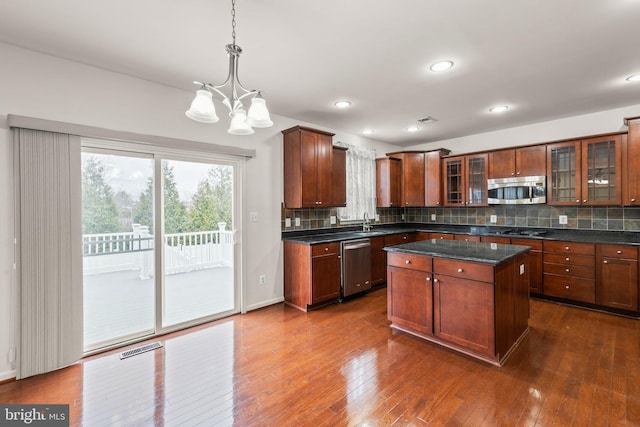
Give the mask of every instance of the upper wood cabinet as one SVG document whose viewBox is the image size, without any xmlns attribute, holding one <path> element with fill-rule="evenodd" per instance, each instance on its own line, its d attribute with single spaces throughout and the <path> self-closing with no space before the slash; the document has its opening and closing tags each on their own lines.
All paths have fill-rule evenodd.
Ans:
<svg viewBox="0 0 640 427">
<path fill-rule="evenodd" d="M 332 138 L 335 134 L 299 126 L 282 131 L 284 138 L 284 200 L 285 208 L 304 208 L 342 206 L 346 205 L 346 186 L 345 182 L 346 172 L 342 172 L 342 165 L 346 165 L 346 161 L 340 157 L 342 153 L 338 151 L 338 158 L 334 166 L 333 158 L 335 149 L 332 144 Z M 341 194 L 344 188 L 345 195 Z"/>
<path fill-rule="evenodd" d="M 547 145 L 547 203 L 553 205 L 606 205 L 621 204 L 622 200 L 621 184 L 622 180 L 622 140 L 620 135 L 608 135 Z"/>
<path fill-rule="evenodd" d="M 400 201 L 402 206 L 411 207 L 420 207 L 425 206 L 425 183 L 424 152 L 401 152 L 390 154 L 394 157 L 401 159 L 401 194 Z"/>
<path fill-rule="evenodd" d="M 450 152 L 449 150 L 441 149 L 434 151 L 426 152 L 424 156 L 425 182 L 425 206 L 441 206 L 443 201 L 442 163 L 442 157 Z"/>
<path fill-rule="evenodd" d="M 546 149 L 545 145 L 537 145 L 528 147 L 495 151 L 488 154 L 488 179 L 515 177 L 518 176 L 542 176 L 546 174 Z"/>
<path fill-rule="evenodd" d="M 346 156 L 347 148 L 334 146 L 332 148 L 332 174 L 331 178 L 332 184 L 332 191 L 331 206 L 343 207 L 347 204 L 346 195 Z"/>
<path fill-rule="evenodd" d="M 487 154 L 477 154 L 475 155 L 449 157 L 443 159 L 444 194 L 445 198 L 444 203 L 445 206 L 488 206 L 487 193 Z"/>
<path fill-rule="evenodd" d="M 397 207 L 401 206 L 400 194 L 401 182 L 401 160 L 397 158 L 388 157 L 376 159 L 376 207 Z"/>
<path fill-rule="evenodd" d="M 640 205 L 640 117 L 626 118 L 628 126 L 628 137 L 622 137 L 623 143 L 623 197 L 622 204 L 628 206 L 635 206 Z"/>
</svg>

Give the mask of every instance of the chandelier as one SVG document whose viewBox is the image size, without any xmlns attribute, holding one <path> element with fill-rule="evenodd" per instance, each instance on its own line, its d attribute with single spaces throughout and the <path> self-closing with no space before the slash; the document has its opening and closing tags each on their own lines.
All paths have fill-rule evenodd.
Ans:
<svg viewBox="0 0 640 427">
<path fill-rule="evenodd" d="M 247 135 L 255 133 L 253 128 L 265 128 L 273 125 L 265 101 L 260 91 L 254 90 L 247 90 L 240 82 L 238 76 L 238 62 L 242 49 L 236 43 L 235 0 L 232 0 L 232 43 L 225 46 L 229 59 L 229 71 L 226 79 L 220 86 L 196 81 L 193 83 L 201 87 L 196 91 L 196 95 L 189 109 L 185 112 L 186 116 L 193 120 L 204 123 L 215 123 L 219 121 L 213 101 L 213 91 L 222 97 L 222 103 L 228 108 L 231 121 L 228 133 L 236 135 Z M 252 96 L 249 110 L 245 110 L 242 99 Z M 228 95 L 222 91 L 228 86 Z"/>
</svg>

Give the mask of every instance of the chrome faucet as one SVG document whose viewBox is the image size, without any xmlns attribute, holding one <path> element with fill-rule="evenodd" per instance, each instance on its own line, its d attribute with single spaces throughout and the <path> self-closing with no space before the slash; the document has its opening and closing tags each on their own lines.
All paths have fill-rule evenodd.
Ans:
<svg viewBox="0 0 640 427">
<path fill-rule="evenodd" d="M 371 220 L 370 220 L 367 212 L 364 212 L 363 221 L 363 232 L 367 232 L 371 231 Z"/>
</svg>

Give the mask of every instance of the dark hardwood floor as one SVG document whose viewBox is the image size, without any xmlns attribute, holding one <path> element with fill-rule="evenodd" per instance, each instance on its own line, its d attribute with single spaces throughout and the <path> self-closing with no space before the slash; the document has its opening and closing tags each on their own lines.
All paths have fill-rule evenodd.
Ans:
<svg viewBox="0 0 640 427">
<path fill-rule="evenodd" d="M 386 289 L 380 289 L 363 297 L 307 313 L 280 304 L 160 338 L 165 347 L 124 360 L 115 352 L 90 357 L 71 367 L 45 375 L 0 385 L 0 403 L 69 403 L 72 424 L 89 426 L 170 425 L 312 426 L 357 425 L 368 426 L 407 425 L 566 426 L 640 425 L 640 328 L 636 320 L 532 300 L 529 334 L 502 369 L 488 365 L 391 330 L 386 319 Z"/>
</svg>

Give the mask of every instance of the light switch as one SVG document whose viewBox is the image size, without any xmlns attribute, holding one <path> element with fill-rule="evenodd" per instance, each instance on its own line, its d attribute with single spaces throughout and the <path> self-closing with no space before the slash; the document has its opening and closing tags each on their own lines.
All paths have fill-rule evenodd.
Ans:
<svg viewBox="0 0 640 427">
<path fill-rule="evenodd" d="M 335 215 L 331 215 L 330 218 L 330 224 L 335 225 L 337 222 L 337 217 Z"/>
<path fill-rule="evenodd" d="M 496 222 L 497 224 L 497 215 L 491 215 L 490 218 L 490 222 L 495 224 Z"/>
<path fill-rule="evenodd" d="M 566 225 L 568 220 L 567 215 L 559 215 L 559 224 L 564 225 Z"/>
<path fill-rule="evenodd" d="M 291 218 L 285 218 L 285 227 L 291 227 Z"/>
<path fill-rule="evenodd" d="M 300 226 L 301 222 L 300 223 L 300 219 L 301 218 L 297 217 L 295 219 L 295 226 L 298 227 Z"/>
<path fill-rule="evenodd" d="M 258 213 L 256 212 L 250 212 L 249 217 L 249 221 L 252 222 L 258 222 Z"/>
<path fill-rule="evenodd" d="M 436 214 L 431 214 L 431 221 L 436 221 Z"/>
<path fill-rule="evenodd" d="M 524 275 L 525 271 L 525 264 L 521 264 L 520 267 L 520 275 Z"/>
</svg>

